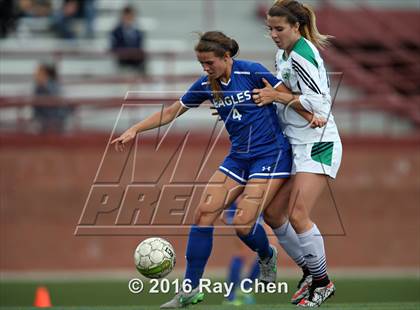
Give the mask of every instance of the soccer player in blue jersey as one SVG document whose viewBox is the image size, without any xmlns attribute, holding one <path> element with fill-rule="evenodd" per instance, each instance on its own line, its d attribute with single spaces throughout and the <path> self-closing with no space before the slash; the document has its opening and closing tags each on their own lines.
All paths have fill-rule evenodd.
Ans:
<svg viewBox="0 0 420 310">
<path fill-rule="evenodd" d="M 276 261 L 277 255 L 275 247 L 270 246 L 263 227 L 259 224 L 255 224 L 260 212 L 265 208 L 279 189 L 289 177 L 292 163 L 289 143 L 283 134 L 278 121 L 275 106 L 271 104 L 260 107 L 256 105 L 252 98 L 252 90 L 264 87 L 263 78 L 277 91 L 287 91 L 280 81 L 261 65 L 254 62 L 233 59 L 239 49 L 237 42 L 220 32 L 212 31 L 202 34 L 195 48 L 196 55 L 206 74 L 197 80 L 181 98 L 170 106 L 131 127 L 119 137 L 112 141 L 118 151 L 123 151 L 126 143 L 134 139 L 137 133 L 162 126 L 172 121 L 190 109 L 197 107 L 206 100 L 210 100 L 216 108 L 225 125 L 231 141 L 231 150 L 219 168 L 210 179 L 195 214 L 194 224 L 191 228 L 186 252 L 187 264 L 185 279 L 189 280 L 193 289 L 187 292 L 182 291 L 160 308 L 180 308 L 203 300 L 204 295 L 199 289 L 199 282 L 212 249 L 213 231 L 213 224 L 224 209 L 228 206 L 242 193 L 244 198 L 239 201 L 237 207 L 238 211 L 232 220 L 238 236 L 249 248 L 258 254 L 260 263 L 260 281 L 273 282 L 276 277 Z M 297 112 L 307 119 L 312 119 L 312 113 L 297 108 Z"/>
</svg>

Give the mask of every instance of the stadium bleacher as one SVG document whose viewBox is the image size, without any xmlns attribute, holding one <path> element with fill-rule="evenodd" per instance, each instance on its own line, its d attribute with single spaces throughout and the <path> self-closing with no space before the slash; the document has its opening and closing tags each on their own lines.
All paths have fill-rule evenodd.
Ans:
<svg viewBox="0 0 420 310">
<path fill-rule="evenodd" d="M 192 48 L 194 36 L 191 32 L 215 24 L 237 37 L 241 47 L 241 57 L 257 59 L 272 68 L 274 49 L 271 42 L 264 35 L 264 24 L 256 18 L 249 19 L 255 7 L 254 1 L 247 1 L 236 11 L 239 16 L 250 21 L 239 28 L 233 20 L 224 17 L 229 10 L 237 7 L 236 3 L 215 1 L 212 6 L 205 2 L 198 2 L 193 5 L 188 1 L 181 1 L 175 6 L 163 1 L 159 5 L 148 2 L 135 3 L 140 14 L 139 23 L 141 28 L 146 31 L 146 52 L 149 56 L 147 76 L 120 70 L 109 51 L 108 36 L 126 2 L 98 0 L 96 4 L 95 39 L 59 40 L 49 32 L 46 18 L 24 18 L 12 35 L 0 41 L 1 64 L 0 73 L 2 78 L 0 99 L 2 110 L 1 123 L 10 122 L 9 116 L 19 114 L 3 107 L 13 96 L 32 96 L 32 75 L 39 61 L 56 62 L 65 98 L 74 100 L 93 100 L 115 98 L 116 106 L 120 105 L 127 91 L 145 91 L 151 92 L 182 91 L 201 73 L 201 67 L 196 63 Z M 419 53 L 420 41 L 417 31 L 419 11 L 403 9 L 383 9 L 365 4 L 377 5 L 375 1 L 349 7 L 346 1 L 315 1 L 311 1 L 317 8 L 318 20 L 321 31 L 335 36 L 332 46 L 324 52 L 326 62 L 332 72 L 343 72 L 343 78 L 337 98 L 336 117 L 342 121 L 344 131 L 353 130 L 351 113 L 347 107 L 372 109 L 379 115 L 366 121 L 376 129 L 375 119 L 382 119 L 376 132 L 382 132 L 390 113 L 393 118 L 397 117 L 403 133 L 407 132 L 406 128 L 416 129 L 420 123 L 419 91 L 420 77 Z M 187 23 L 181 22 L 176 14 L 187 8 L 198 13 Z M 333 87 L 337 87 L 340 75 L 332 75 Z M 27 108 L 23 114 L 28 119 L 32 115 Z M 410 2 L 402 1 L 395 5 L 409 6 Z M 175 23 L 178 27 L 169 27 Z"/>
<path fill-rule="evenodd" d="M 318 16 L 320 27 L 335 36 L 333 46 L 325 52 L 327 63 L 336 70 L 344 72 L 347 83 L 363 91 L 370 98 L 364 101 L 395 108 L 404 116 L 414 121 L 417 125 L 420 124 L 420 67 L 419 63 L 420 47 L 420 38 L 417 34 L 419 27 L 419 12 L 374 9 L 366 7 L 354 9 L 339 9 L 332 7 L 327 7 L 318 11 Z"/>
</svg>

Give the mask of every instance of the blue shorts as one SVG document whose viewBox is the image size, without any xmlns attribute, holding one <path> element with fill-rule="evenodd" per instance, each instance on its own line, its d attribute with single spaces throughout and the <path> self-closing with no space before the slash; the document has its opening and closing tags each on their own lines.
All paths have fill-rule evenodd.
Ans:
<svg viewBox="0 0 420 310">
<path fill-rule="evenodd" d="M 229 154 L 225 159 L 223 163 L 219 166 L 219 170 L 239 183 L 245 185 L 249 179 L 266 179 L 289 178 L 291 174 L 292 162 L 292 156 L 291 149 L 289 149 L 280 152 L 274 156 L 273 154 L 246 159 L 235 157 L 234 153 Z"/>
</svg>

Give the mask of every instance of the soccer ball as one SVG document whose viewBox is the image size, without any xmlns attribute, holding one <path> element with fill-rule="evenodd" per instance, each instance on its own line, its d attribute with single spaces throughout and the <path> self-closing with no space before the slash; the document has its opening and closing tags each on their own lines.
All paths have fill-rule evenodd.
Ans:
<svg viewBox="0 0 420 310">
<path fill-rule="evenodd" d="M 176 261 L 175 251 L 170 243 L 164 239 L 155 237 L 144 240 L 138 245 L 134 253 L 134 259 L 137 270 L 143 275 L 148 278 L 162 278 L 169 274 L 174 268 Z"/>
</svg>

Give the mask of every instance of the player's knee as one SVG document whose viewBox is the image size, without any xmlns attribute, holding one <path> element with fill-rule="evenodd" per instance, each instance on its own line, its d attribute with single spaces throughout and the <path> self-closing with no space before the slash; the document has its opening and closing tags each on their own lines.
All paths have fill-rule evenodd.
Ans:
<svg viewBox="0 0 420 310">
<path fill-rule="evenodd" d="M 264 222 L 273 229 L 275 229 L 281 226 L 288 221 L 288 218 L 286 214 L 282 212 L 271 212 L 273 211 L 266 209 L 263 214 Z"/>
<path fill-rule="evenodd" d="M 202 206 L 202 205 L 198 207 L 198 208 L 195 215 L 195 224 L 201 226 L 209 226 L 213 225 L 215 221 L 218 214 L 218 213 L 211 208 L 208 208 L 208 205 Z"/>
<path fill-rule="evenodd" d="M 272 228 L 278 227 L 276 225 L 276 223 L 277 221 L 272 218 L 268 216 L 267 217 L 265 213 L 263 217 L 264 218 L 264 222 L 269 226 Z"/>
<path fill-rule="evenodd" d="M 252 228 L 252 226 L 251 225 L 247 226 L 235 227 L 235 230 L 237 234 L 241 236 L 245 236 L 249 234 L 251 232 Z"/>
<path fill-rule="evenodd" d="M 292 226 L 295 227 L 299 226 L 300 224 L 308 218 L 308 215 L 305 209 L 303 208 L 294 208 L 293 212 L 289 215 L 289 220 Z"/>
<path fill-rule="evenodd" d="M 255 222 L 255 221 L 252 217 L 248 217 L 242 216 L 244 217 L 235 217 L 233 221 L 233 223 L 236 233 L 243 236 L 248 235 L 251 231 Z"/>
<path fill-rule="evenodd" d="M 196 221 L 196 225 L 201 226 L 209 226 L 213 225 L 214 221 L 215 221 L 215 217 L 213 214 L 209 213 L 205 213 L 201 212 L 199 217 L 198 217 Z"/>
<path fill-rule="evenodd" d="M 279 224 L 281 216 L 278 216 L 277 212 L 273 212 L 272 210 L 268 209 L 266 209 L 263 214 L 264 222 L 272 228 L 276 228 L 279 227 L 280 223 Z"/>
</svg>

